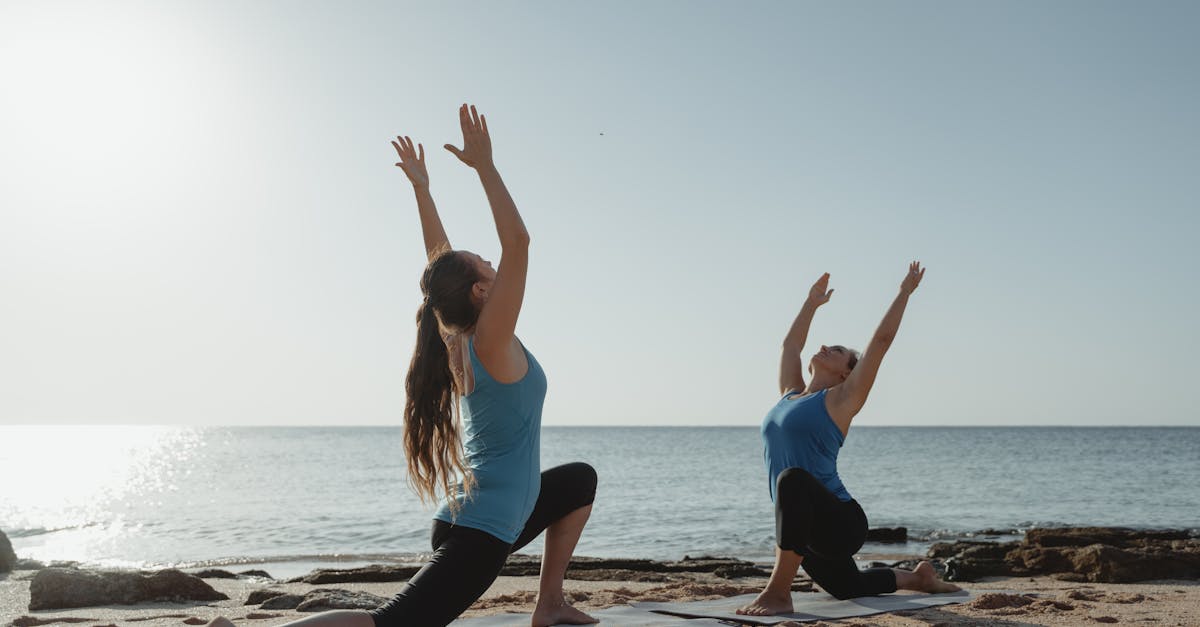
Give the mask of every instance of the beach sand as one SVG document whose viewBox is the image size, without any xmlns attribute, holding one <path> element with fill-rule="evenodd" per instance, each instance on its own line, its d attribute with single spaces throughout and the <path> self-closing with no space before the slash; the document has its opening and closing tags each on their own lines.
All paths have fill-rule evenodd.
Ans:
<svg viewBox="0 0 1200 627">
<path fill-rule="evenodd" d="M 942 606 L 918 611 L 807 624 L 908 626 L 927 625 L 996 625 L 1000 626 L 1126 624 L 1137 623 L 1188 626 L 1200 625 L 1200 581 L 1159 581 L 1131 584 L 1086 584 L 1065 582 L 1046 577 L 1028 578 L 990 578 L 981 582 L 961 584 L 972 590 L 1004 590 L 1013 594 L 984 597 L 968 604 Z M 351 583 L 317 586 L 300 583 L 278 583 L 257 579 L 205 579 L 207 583 L 230 597 L 228 601 L 194 605 L 162 603 L 28 612 L 30 570 L 0 575 L 0 625 L 74 624 L 142 627 L 202 624 L 217 616 L 225 616 L 240 624 L 269 627 L 312 614 L 292 611 L 268 611 L 243 604 L 252 591 L 267 588 L 302 594 L 317 587 L 362 591 L 386 597 L 396 593 L 402 583 Z M 566 591 L 578 608 L 597 609 L 634 601 L 701 600 L 758 591 L 766 578 L 720 579 L 708 574 L 695 574 L 667 584 L 623 581 L 567 581 Z M 531 610 L 537 586 L 537 577 L 501 577 L 465 616 Z"/>
</svg>

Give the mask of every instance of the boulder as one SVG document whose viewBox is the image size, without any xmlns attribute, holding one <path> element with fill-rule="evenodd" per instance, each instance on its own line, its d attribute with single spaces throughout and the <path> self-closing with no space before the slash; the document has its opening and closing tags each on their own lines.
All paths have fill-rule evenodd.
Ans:
<svg viewBox="0 0 1200 627">
<path fill-rule="evenodd" d="M 18 561 L 9 539 L 1 530 L 0 533 L 0 572 L 12 572 Z"/>
<path fill-rule="evenodd" d="M 259 605 L 264 603 L 269 600 L 286 594 L 284 591 L 268 589 L 259 589 L 251 592 L 247 600 L 243 605 Z"/>
<path fill-rule="evenodd" d="M 908 539 L 907 527 L 897 527 L 895 528 L 873 528 L 868 530 L 866 537 L 866 542 L 885 543 L 906 543 Z"/>
<path fill-rule="evenodd" d="M 291 610 L 296 608 L 304 599 L 304 595 L 292 594 L 283 594 L 269 598 L 260 605 L 260 609 L 271 610 Z"/>
<path fill-rule="evenodd" d="M 306 583 L 314 585 L 320 585 L 336 583 L 363 583 L 400 582 L 409 580 L 422 567 L 412 566 L 380 565 L 372 565 L 361 568 L 347 569 L 318 569 L 302 577 L 290 579 L 288 583 Z"/>
<path fill-rule="evenodd" d="M 244 576 L 248 576 L 259 577 L 267 579 L 274 579 L 266 571 L 255 569 L 240 571 L 237 575 Z"/>
<path fill-rule="evenodd" d="M 207 569 L 192 573 L 195 576 L 204 579 L 212 578 L 227 579 L 236 579 L 237 575 L 229 571 L 218 569 Z"/>
<path fill-rule="evenodd" d="M 197 577 L 172 569 L 148 573 L 132 571 L 99 571 L 47 568 L 37 572 L 30 585 L 30 610 L 60 609 L 115 604 L 134 604 L 151 601 L 164 602 L 183 602 L 227 600 L 227 596 L 217 591 Z"/>
<path fill-rule="evenodd" d="M 385 604 L 388 600 L 382 597 L 361 591 L 350 591 L 338 589 L 315 589 L 307 593 L 295 610 L 302 612 L 318 612 L 330 610 L 372 610 Z"/>
</svg>

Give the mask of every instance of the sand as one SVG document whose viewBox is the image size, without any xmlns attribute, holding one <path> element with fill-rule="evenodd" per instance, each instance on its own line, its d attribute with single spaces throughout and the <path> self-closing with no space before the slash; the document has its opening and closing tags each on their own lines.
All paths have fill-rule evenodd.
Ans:
<svg viewBox="0 0 1200 627">
<path fill-rule="evenodd" d="M 966 588 L 980 590 L 1006 590 L 1015 593 L 984 596 L 971 603 L 938 607 L 919 611 L 809 624 L 814 625 L 950 626 L 967 625 L 992 625 L 1001 626 L 1131 624 L 1200 626 L 1200 581 L 1159 581 L 1131 584 L 1081 584 L 1040 577 L 1036 578 L 991 578 L 981 582 L 961 584 Z M 340 584 L 320 586 L 272 583 L 265 580 L 206 579 L 207 583 L 230 597 L 229 601 L 194 605 L 161 603 L 130 606 L 110 606 L 34 612 L 28 611 L 30 571 L 0 575 L 0 625 L 65 624 L 147 627 L 202 624 L 217 616 L 225 616 L 240 624 L 269 627 L 312 614 L 289 611 L 266 611 L 242 604 L 251 591 L 268 587 L 301 594 L 316 587 L 362 590 L 387 598 L 403 585 L 398 583 Z M 765 582 L 764 578 L 725 580 L 702 573 L 668 585 L 664 583 L 568 581 L 565 589 L 577 607 L 598 609 L 637 600 L 698 600 L 756 592 Z M 530 611 L 537 589 L 537 577 L 501 577 L 466 615 Z"/>
</svg>

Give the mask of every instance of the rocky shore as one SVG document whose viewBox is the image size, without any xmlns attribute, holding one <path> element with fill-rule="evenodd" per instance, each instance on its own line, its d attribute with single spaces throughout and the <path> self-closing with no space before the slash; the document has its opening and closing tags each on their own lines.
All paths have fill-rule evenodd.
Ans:
<svg viewBox="0 0 1200 627">
<path fill-rule="evenodd" d="M 870 624 L 911 625 L 902 621 L 926 614 L 945 625 L 1073 624 L 1087 612 L 1089 622 L 1124 622 L 1145 614 L 1195 617 L 1178 624 L 1200 624 L 1200 539 L 1186 531 L 1144 531 L 1114 528 L 1031 529 L 1019 542 L 992 542 L 972 540 L 933 544 L 927 556 L 873 564 L 907 567 L 927 558 L 951 580 L 978 583 L 976 590 L 999 590 L 970 604 L 926 610 L 910 616 L 873 619 Z M 151 572 L 94 570 L 67 563 L 44 565 L 4 552 L 5 540 L 0 533 L 0 564 L 12 572 L 0 572 L 0 626 L 30 627 L 56 623 L 166 625 L 201 624 L 219 614 L 266 627 L 328 609 L 371 609 L 385 602 L 419 567 L 402 565 L 377 565 L 348 569 L 320 569 L 292 579 L 276 579 L 262 570 L 207 569 L 189 573 L 171 569 Z M 729 558 L 702 556 L 676 560 L 577 558 L 567 573 L 569 596 L 579 606 L 598 608 L 635 601 L 696 600 L 757 592 L 768 577 L 770 566 Z M 496 585 L 469 612 L 473 614 L 528 610 L 535 599 L 539 557 L 516 555 L 510 559 Z M 903 542 L 903 528 L 879 532 L 873 542 Z M 820 591 L 803 574 L 794 581 L 794 591 Z M 998 622 L 998 616 L 1036 616 L 1035 622 Z"/>
<path fill-rule="evenodd" d="M 1125 583 L 1163 579 L 1200 580 L 1200 538 L 1182 530 L 1148 531 L 1120 528 L 1083 527 L 1030 529 L 1021 541 L 1003 543 L 972 541 L 934 544 L 927 556 L 944 563 L 946 578 L 955 581 L 976 581 L 985 577 L 1047 575 L 1062 581 L 1104 583 Z"/>
</svg>

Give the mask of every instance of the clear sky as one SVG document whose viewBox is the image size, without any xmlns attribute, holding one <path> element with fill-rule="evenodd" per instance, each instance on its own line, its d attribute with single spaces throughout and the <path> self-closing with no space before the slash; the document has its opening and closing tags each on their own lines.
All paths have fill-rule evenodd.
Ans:
<svg viewBox="0 0 1200 627">
<path fill-rule="evenodd" d="M 1192 2 L 917 3 L 683 2 L 318 3 L 314 2 L 5 2 L 0 13 L 0 423 L 399 424 L 424 258 L 413 195 L 387 140 L 400 132 L 426 144 L 434 196 L 454 245 L 496 260 L 500 250 L 478 179 L 439 146 L 458 141 L 456 106 L 469 100 L 488 116 L 499 166 L 533 236 L 528 294 L 518 332 L 549 373 L 545 424 L 756 425 L 774 400 L 779 343 L 815 277 L 828 270 L 835 293 L 816 319 L 809 341 L 864 346 L 914 258 L 928 266 L 859 425 L 1200 425 L 1195 394 L 1199 333 L 1200 5 Z"/>
</svg>

